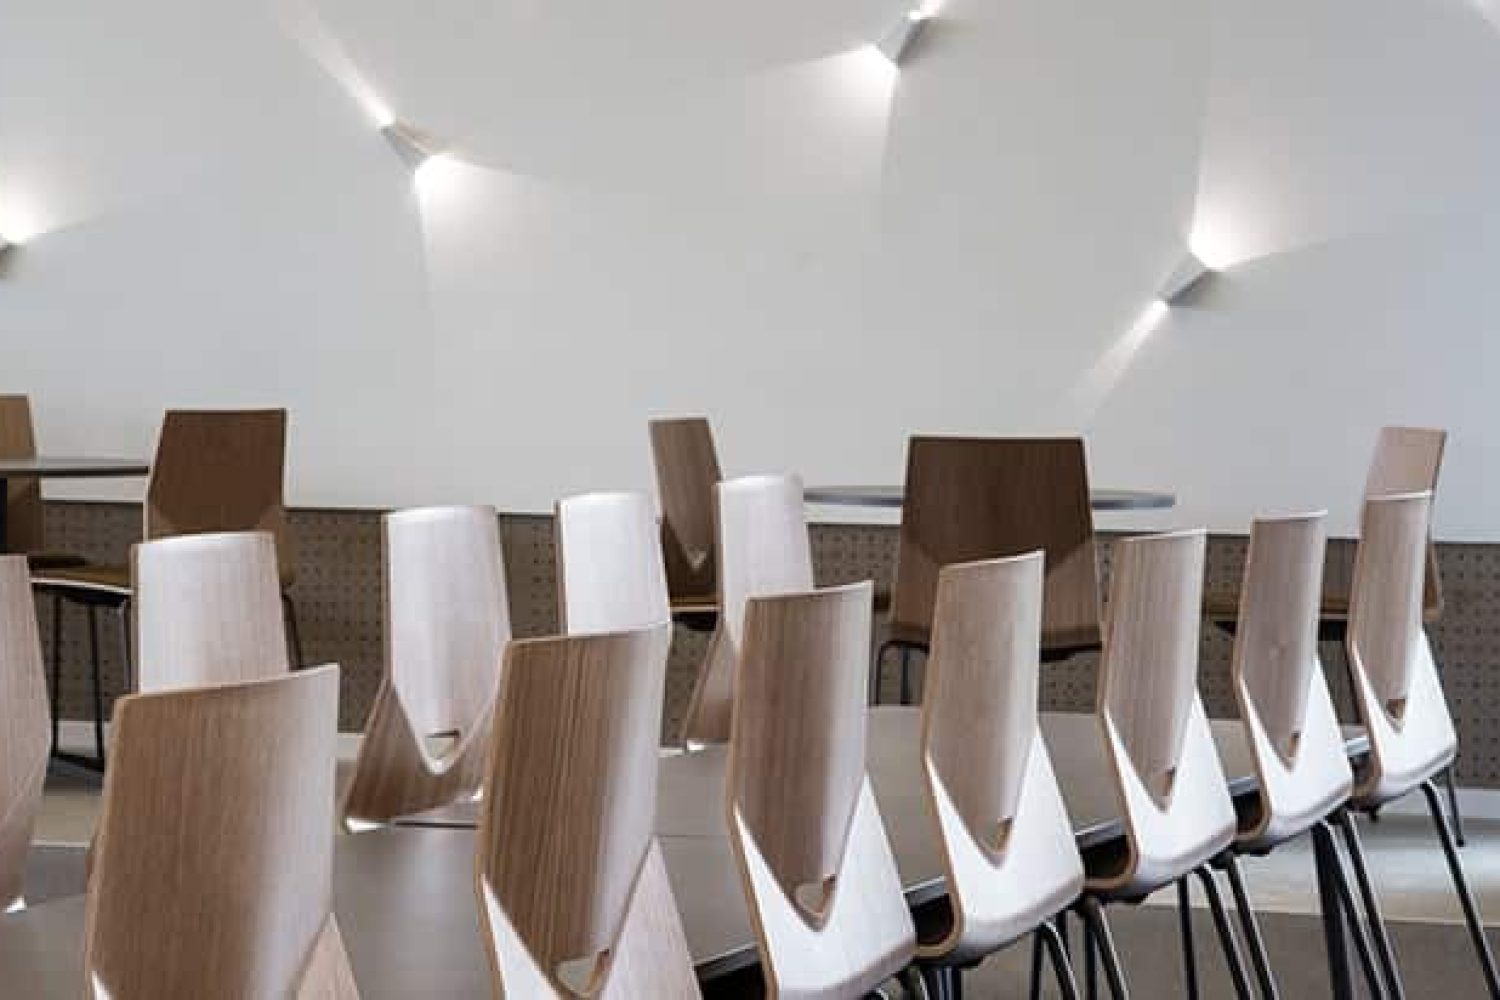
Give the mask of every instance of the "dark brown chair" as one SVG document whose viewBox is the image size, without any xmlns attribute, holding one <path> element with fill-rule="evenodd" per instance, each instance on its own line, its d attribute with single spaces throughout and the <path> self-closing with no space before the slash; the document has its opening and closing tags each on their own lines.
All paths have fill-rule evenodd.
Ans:
<svg viewBox="0 0 1500 1000">
<path fill-rule="evenodd" d="M 711 429 L 706 417 L 692 417 L 651 420 L 649 430 L 662 515 L 662 545 L 673 619 L 694 629 L 712 630 L 718 611 L 714 488 L 722 478 Z"/>
<path fill-rule="evenodd" d="M 163 420 L 143 511 L 144 540 L 208 532 L 265 531 L 274 539 L 294 668 L 303 663 L 294 604 L 287 592 L 293 581 L 283 496 L 286 413 L 284 409 L 236 411 L 168 411 Z M 90 565 L 34 573 L 33 582 L 39 591 L 83 606 L 88 614 L 97 753 L 102 765 L 104 749 L 102 723 L 105 716 L 101 686 L 97 614 L 100 607 L 119 613 L 124 656 L 129 674 L 130 616 L 133 588 L 129 565 Z M 60 652 L 54 640 L 52 669 L 54 688 L 60 681 Z"/>
<path fill-rule="evenodd" d="M 34 569 L 51 569 L 82 565 L 86 561 L 77 554 L 48 551 L 44 548 L 43 508 L 39 479 L 29 478 L 9 479 L 6 494 L 6 547 L 9 552 L 26 555 L 29 566 Z M 36 457 L 34 430 L 28 396 L 20 395 L 0 395 L 0 459 L 27 459 Z"/>
<path fill-rule="evenodd" d="M 1041 651 L 1043 661 L 1054 661 L 1100 648 L 1101 632 L 1096 559 L 1084 444 L 1081 439 L 942 438 L 917 436 L 909 441 L 904 504 L 888 637 L 876 655 L 877 670 L 887 649 L 902 649 L 901 701 L 910 701 L 909 652 L 929 649 L 939 571 L 947 565 L 1044 551 L 1045 565 Z"/>
</svg>

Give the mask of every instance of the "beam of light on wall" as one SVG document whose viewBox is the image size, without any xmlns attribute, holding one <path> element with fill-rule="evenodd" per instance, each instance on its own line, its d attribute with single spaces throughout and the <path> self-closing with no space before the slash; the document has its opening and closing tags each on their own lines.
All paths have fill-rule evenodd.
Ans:
<svg viewBox="0 0 1500 1000">
<path fill-rule="evenodd" d="M 5 197 L 0 199 L 0 246 L 16 246 L 24 243 L 47 231 L 50 227 L 43 221 L 39 213 L 31 209 L 25 199 Z"/>
<path fill-rule="evenodd" d="M 384 128 L 396 122 L 391 109 L 357 67 L 341 43 L 329 30 L 309 0 L 276 0 L 274 7 L 277 19 L 289 37 L 356 101 L 377 128 Z"/>
<path fill-rule="evenodd" d="M 1126 332 L 1105 351 L 1098 360 L 1079 380 L 1068 394 L 1067 401 L 1075 423 L 1079 426 L 1085 425 L 1093 418 L 1127 373 L 1141 350 L 1164 321 L 1170 310 L 1166 303 L 1158 298 L 1147 305 Z"/>
<path fill-rule="evenodd" d="M 866 46 L 831 58 L 826 61 L 849 92 L 860 112 L 873 118 L 884 120 L 888 117 L 899 69 L 872 46 Z"/>
</svg>

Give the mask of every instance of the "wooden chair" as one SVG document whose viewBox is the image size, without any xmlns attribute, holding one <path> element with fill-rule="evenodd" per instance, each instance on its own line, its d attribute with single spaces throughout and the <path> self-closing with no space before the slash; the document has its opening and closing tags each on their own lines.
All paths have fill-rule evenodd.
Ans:
<svg viewBox="0 0 1500 1000">
<path fill-rule="evenodd" d="M 931 923 L 919 919 L 918 961 L 934 971 L 940 996 L 951 991 L 951 976 L 1027 934 L 1036 934 L 1036 948 L 1047 947 L 1065 996 L 1076 996 L 1076 987 L 1061 937 L 1051 921 L 1078 901 L 1085 876 L 1070 822 L 1038 724 L 1039 651 L 1044 570 L 1041 552 L 1011 558 L 946 566 L 940 571 L 935 604 L 932 650 L 922 708 L 922 751 L 927 790 L 944 856 L 948 903 Z"/>
<path fill-rule="evenodd" d="M 214 532 L 265 531 L 275 540 L 280 585 L 294 663 L 302 662 L 295 607 L 286 591 L 294 581 L 283 499 L 286 410 L 167 411 L 163 421 L 143 509 L 143 538 L 148 541 L 175 536 Z M 84 606 L 88 616 L 96 723 L 96 751 L 101 765 L 105 755 L 98 724 L 103 717 L 97 613 L 101 608 L 118 613 L 123 657 L 128 660 L 132 646 L 129 630 L 131 591 L 131 566 L 92 566 L 36 572 L 32 582 L 41 592 Z M 53 678 L 60 676 L 60 650 L 53 645 Z"/>
<path fill-rule="evenodd" d="M 1318 656 L 1318 626 L 1326 537 L 1324 513 L 1258 520 L 1252 526 L 1242 588 L 1232 663 L 1232 682 L 1258 782 L 1255 789 L 1235 798 L 1238 826 L 1234 851 L 1222 859 L 1247 936 L 1262 996 L 1278 995 L 1266 955 L 1234 854 L 1263 855 L 1289 840 L 1311 833 L 1320 856 L 1336 857 L 1332 826 L 1350 823 L 1345 808 L 1354 783 L 1341 730 Z M 1338 896 L 1323 903 L 1340 907 L 1347 919 L 1373 996 L 1385 992 L 1341 862 L 1330 866 Z M 1348 825 L 1349 846 L 1359 870 L 1364 868 L 1363 854 L 1352 826 Z M 1386 941 L 1383 923 L 1375 924 L 1377 940 Z"/>
<path fill-rule="evenodd" d="M 1097 710 L 1122 809 L 1125 836 L 1085 851 L 1087 877 L 1084 916 L 1092 925 L 1100 902 L 1137 901 L 1160 888 L 1176 883 L 1183 915 L 1185 963 L 1192 964 L 1188 914 L 1188 879 L 1196 874 L 1204 886 L 1238 997 L 1249 1000 L 1249 985 L 1209 863 L 1223 856 L 1236 835 L 1236 816 L 1197 686 L 1199 627 L 1206 541 L 1203 530 L 1121 540 L 1115 544 L 1108 619 L 1100 667 Z M 1115 996 L 1124 995 L 1123 979 L 1106 938 L 1096 934 L 1090 942 L 1102 941 L 1105 970 Z"/>
<path fill-rule="evenodd" d="M 351 999 L 358 995 L 332 911 L 333 821 L 338 667 L 326 666 L 270 680 L 131 696 L 117 702 L 112 737 L 112 765 L 107 773 L 86 905 L 84 955 L 85 993 L 99 1000 L 175 997 Z"/>
<path fill-rule="evenodd" d="M 1096 559 L 1084 444 L 1081 439 L 978 439 L 917 436 L 909 441 L 904 504 L 887 640 L 876 654 L 877 669 L 889 648 L 903 650 L 901 702 L 910 702 L 909 651 L 926 651 L 930 642 L 938 575 L 944 565 L 1044 551 L 1046 560 L 1041 647 L 1044 661 L 1058 660 L 1100 647 L 1100 616 Z"/>
<path fill-rule="evenodd" d="M 915 953 L 914 927 L 865 766 L 869 634 L 873 588 L 866 582 L 822 591 L 754 597 L 747 601 L 726 775 L 730 837 L 750 904 L 769 998 L 859 997 L 909 965 Z"/>
<path fill-rule="evenodd" d="M 6 530 L 8 551 L 26 555 L 29 565 L 35 569 L 55 569 L 84 564 L 85 560 L 76 554 L 45 550 L 43 506 L 39 480 L 35 478 L 7 479 L 7 496 L 1 499 L 6 505 Z M 0 395 L 0 459 L 27 459 L 36 457 L 36 447 L 29 398 L 23 395 Z"/>
<path fill-rule="evenodd" d="M 661 548 L 651 499 L 643 493 L 622 492 L 585 494 L 561 500 L 556 506 L 556 550 L 562 626 L 566 634 L 575 635 L 635 629 L 672 621 Z"/>
<path fill-rule="evenodd" d="M 422 508 L 387 514 L 384 521 L 386 671 L 369 716 L 343 810 L 345 824 L 354 827 L 446 805 L 477 793 L 482 786 L 503 649 L 511 631 L 497 514 L 491 506 Z"/>
<path fill-rule="evenodd" d="M 663 515 L 661 527 L 663 553 L 672 609 L 681 623 L 693 628 L 712 628 L 718 602 L 715 550 L 714 491 L 722 476 L 710 425 L 705 417 L 651 420 L 649 429 L 660 502 Z"/>
<path fill-rule="evenodd" d="M 49 745 L 49 713 L 35 609 L 30 590 L 27 561 L 23 555 L 0 555 L 0 913 L 24 907 L 24 877 L 27 854 L 47 772 Z"/>
<path fill-rule="evenodd" d="M 721 744 L 729 739 L 733 708 L 735 665 L 741 647 L 745 602 L 755 595 L 809 591 L 814 585 L 811 551 L 803 504 L 801 479 L 791 475 L 762 475 L 729 480 L 716 486 L 718 511 L 718 562 L 720 574 L 721 613 L 691 697 L 684 725 L 685 741 Z"/>
<path fill-rule="evenodd" d="M 670 626 L 665 622 L 641 630 L 518 641 L 508 645 L 498 702 L 491 770 L 479 818 L 476 888 L 497 997 L 686 1000 L 700 995 L 691 957 L 653 829 L 657 773 L 657 748 Z"/>
<path fill-rule="evenodd" d="M 279 676 L 289 669 L 287 640 L 281 604 L 275 543 L 268 531 L 194 534 L 141 543 L 132 550 L 132 581 L 136 670 L 135 689 L 142 692 L 240 682 Z"/>
<path fill-rule="evenodd" d="M 1457 751 L 1457 738 L 1424 625 L 1424 583 L 1430 562 L 1429 545 L 1432 494 L 1425 492 L 1371 496 L 1365 503 L 1349 608 L 1347 652 L 1357 707 L 1369 740 L 1369 752 L 1356 771 L 1352 807 L 1366 813 L 1421 788 L 1440 841 L 1490 995 L 1500 998 L 1500 980 L 1434 779 L 1451 765 Z M 1356 868 L 1369 906 L 1368 873 Z"/>
</svg>

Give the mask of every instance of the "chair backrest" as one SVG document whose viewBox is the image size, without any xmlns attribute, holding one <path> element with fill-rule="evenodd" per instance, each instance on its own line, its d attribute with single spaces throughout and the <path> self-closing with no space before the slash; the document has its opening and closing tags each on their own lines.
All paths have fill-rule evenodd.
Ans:
<svg viewBox="0 0 1500 1000">
<path fill-rule="evenodd" d="M 0 499 L 7 504 L 7 550 L 14 552 L 38 551 L 43 547 L 43 511 L 39 480 L 35 478 L 13 478 L 8 481 L 6 497 Z M 0 395 L 0 459 L 28 459 L 37 456 L 29 398 L 23 395 Z"/>
<path fill-rule="evenodd" d="M 371 823 L 447 805 L 480 790 L 489 753 L 489 741 L 504 648 L 510 636 L 508 599 L 496 511 L 491 506 L 418 508 L 387 514 L 383 520 L 384 545 L 386 670 L 369 715 L 354 774 L 346 790 L 343 812 L 347 824 Z"/>
<path fill-rule="evenodd" d="M 1125 869 L 1102 881 L 1114 885 L 1154 887 L 1186 874 L 1227 846 L 1235 831 L 1235 814 L 1196 684 L 1206 533 L 1198 530 L 1119 540 L 1114 544 L 1109 612 L 1100 669 L 1098 708 L 1121 792 L 1131 850 Z"/>
<path fill-rule="evenodd" d="M 944 939 L 923 948 L 960 961 L 981 958 L 1044 922 L 1075 897 L 1083 884 L 1083 867 L 1047 752 L 1038 730 L 1039 657 L 1043 590 L 1043 555 L 1035 554 L 944 567 L 939 574 L 931 652 L 922 707 L 922 745 L 928 789 L 947 865 L 952 923 Z"/>
<path fill-rule="evenodd" d="M 1436 493 L 1448 432 L 1440 429 L 1401 427 L 1384 427 L 1379 433 L 1375 452 L 1366 482 L 1365 497 L 1372 497 L 1423 492 Z M 1429 532 L 1424 582 L 1423 609 L 1426 620 L 1435 620 L 1441 613 L 1443 600 L 1435 552 Z"/>
<path fill-rule="evenodd" d="M 652 502 L 644 492 L 589 493 L 564 499 L 556 507 L 556 547 L 562 627 L 565 633 L 575 635 L 641 628 L 672 620 L 660 543 Z"/>
<path fill-rule="evenodd" d="M 129 696 L 116 703 L 110 757 L 86 906 L 84 969 L 88 996 L 112 1000 L 173 996 L 264 998 L 356 996 L 332 914 L 333 819 L 338 667 L 324 666 L 268 681 Z"/>
<path fill-rule="evenodd" d="M 865 770 L 868 658 L 872 587 L 866 582 L 827 590 L 754 597 L 747 602 L 726 778 L 730 832 L 753 911 L 770 996 L 855 996 L 867 991 L 907 963 L 914 951 L 914 933 L 894 861 Z"/>
<path fill-rule="evenodd" d="M 476 887 L 500 995 L 519 997 L 696 997 L 698 993 L 691 960 L 653 833 L 657 776 L 657 750 L 670 624 L 663 622 L 642 630 L 517 641 L 508 645 L 497 710 L 491 769 L 481 810 Z"/>
<path fill-rule="evenodd" d="M 663 520 L 661 525 L 664 559 L 672 599 L 710 599 L 716 588 L 714 517 L 714 488 L 722 477 L 710 425 L 705 417 L 651 420 L 649 430 Z"/>
<path fill-rule="evenodd" d="M 148 484 L 144 515 L 144 536 L 147 540 L 192 533 L 263 530 L 274 537 L 283 567 L 290 565 L 283 494 L 287 413 L 284 409 L 258 410 L 168 410 L 164 417 Z"/>
<path fill-rule="evenodd" d="M 1099 643 L 1100 618 L 1096 560 L 1084 445 L 1081 439 L 985 439 L 918 437 L 909 441 L 905 493 L 891 612 L 893 630 L 919 636 L 931 630 L 938 575 L 943 565 L 1044 551 L 1046 559 L 1043 610 L 1043 645 L 1088 648 Z"/>
<path fill-rule="evenodd" d="M 1406 793 L 1448 763 L 1456 750 L 1456 739 L 1423 621 L 1423 592 L 1431 509 L 1430 492 L 1371 496 L 1365 504 L 1355 566 L 1346 644 L 1356 699 L 1371 742 L 1370 761 L 1356 791 L 1363 799 L 1384 798 Z"/>
<path fill-rule="evenodd" d="M 1352 776 L 1319 656 L 1318 632 L 1326 538 L 1325 513 L 1256 520 L 1251 530 L 1232 660 L 1232 681 L 1259 778 L 1260 812 L 1253 823 L 1241 827 L 1242 838 L 1279 840 L 1303 832 L 1330 813 L 1351 792 Z"/>
<path fill-rule="evenodd" d="M 740 648 L 746 603 L 752 596 L 809 591 L 815 583 L 800 478 L 794 475 L 757 475 L 725 481 L 716 486 L 718 516 L 719 622 L 699 674 L 688 710 L 685 735 L 693 741 L 722 742 L 728 738 L 734 693 L 735 662 Z"/>
<path fill-rule="evenodd" d="M 185 535 L 140 543 L 132 549 L 132 572 L 136 689 L 142 692 L 247 681 L 277 676 L 289 670 L 289 660 L 274 539 L 265 531 Z"/>
<path fill-rule="evenodd" d="M 46 776 L 50 748 L 48 696 L 29 574 L 24 555 L 0 556 L 0 913 L 21 903 L 25 862 Z"/>
</svg>

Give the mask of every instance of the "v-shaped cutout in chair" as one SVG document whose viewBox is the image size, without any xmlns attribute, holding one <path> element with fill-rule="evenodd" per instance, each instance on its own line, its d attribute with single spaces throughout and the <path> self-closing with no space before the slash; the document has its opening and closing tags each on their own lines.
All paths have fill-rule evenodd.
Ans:
<svg viewBox="0 0 1500 1000">
<path fill-rule="evenodd" d="M 949 918 L 946 926 L 919 927 L 918 960 L 939 971 L 940 994 L 948 977 L 1034 931 L 1049 951 L 1066 996 L 1077 996 L 1071 968 L 1052 920 L 1076 903 L 1085 879 L 1070 820 L 1037 722 L 1044 556 L 1037 552 L 1017 557 L 946 566 L 939 572 L 922 714 L 922 749 L 927 789 L 945 860 Z"/>
<path fill-rule="evenodd" d="M 510 635 L 509 611 L 496 512 L 490 506 L 421 508 L 388 514 L 384 519 L 386 671 L 369 716 L 344 807 L 345 825 L 358 826 L 450 804 L 480 791 L 489 752 L 488 742 L 504 646 Z"/>
<path fill-rule="evenodd" d="M 492 765 L 479 823 L 476 889 L 497 996 L 531 1000 L 585 996 L 605 1000 L 691 1000 L 701 994 L 653 828 L 657 777 L 657 749 L 670 625 L 666 622 L 643 630 L 519 641 L 509 644 L 496 713 Z"/>
<path fill-rule="evenodd" d="M 705 630 L 711 628 L 718 608 L 718 578 L 715 547 L 714 488 L 722 478 L 711 426 L 705 417 L 652 419 L 648 426 L 662 516 L 660 531 L 672 611 L 685 626 Z"/>
<path fill-rule="evenodd" d="M 872 586 L 870 582 L 818 591 L 751 598 L 746 605 L 726 775 L 728 827 L 750 906 L 770 998 L 859 997 L 908 966 L 915 952 L 914 928 L 865 765 Z"/>
<path fill-rule="evenodd" d="M 45 783 L 50 748 L 48 695 L 26 556 L 17 554 L 0 556 L 0 745 L 5 749 L 0 755 L 0 913 L 23 906 L 23 880 L 27 854 Z"/>
<path fill-rule="evenodd" d="M 86 905 L 84 957 L 85 993 L 96 1000 L 154 1000 L 166 997 L 232 997 L 254 1000 L 354 1000 L 358 994 L 332 911 L 334 773 L 337 732 L 338 667 L 326 666 L 269 680 L 129 696 L 116 705 L 100 823 Z"/>
<path fill-rule="evenodd" d="M 734 679 L 742 638 L 746 601 L 754 595 L 809 591 L 815 584 L 801 479 L 794 475 L 757 475 L 725 481 L 716 488 L 718 511 L 718 559 L 721 608 L 717 627 L 699 671 L 684 722 L 685 741 L 721 744 L 729 739 L 734 697 Z"/>
</svg>

